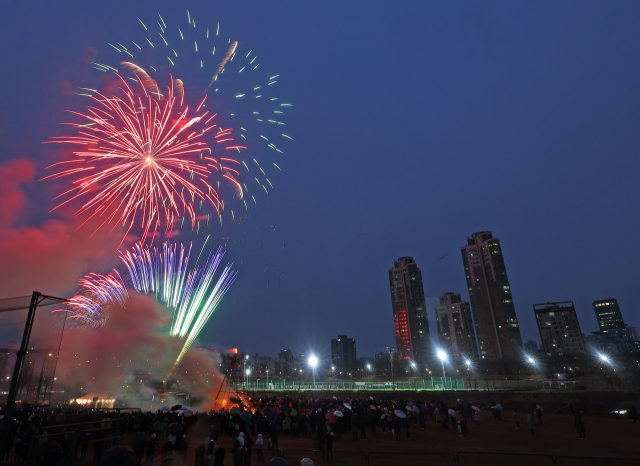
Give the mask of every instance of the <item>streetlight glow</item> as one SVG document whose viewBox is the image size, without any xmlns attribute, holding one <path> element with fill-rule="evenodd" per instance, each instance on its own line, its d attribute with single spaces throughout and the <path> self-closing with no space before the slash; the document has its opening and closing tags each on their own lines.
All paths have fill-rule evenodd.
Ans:
<svg viewBox="0 0 640 466">
<path fill-rule="evenodd" d="M 311 365 L 313 373 L 313 379 L 314 389 L 316 384 L 315 379 L 315 368 L 318 363 L 318 359 L 314 356 L 311 356 L 309 359 L 309 365 Z"/>
<path fill-rule="evenodd" d="M 445 390 L 446 388 L 446 376 L 444 362 L 447 358 L 447 356 L 446 352 L 442 350 L 438 350 L 437 353 L 438 358 L 441 360 L 443 375 L 443 383 Z"/>
<path fill-rule="evenodd" d="M 465 359 L 465 363 L 468 368 L 472 367 L 471 366 L 471 362 L 468 358 L 466 361 Z"/>
<path fill-rule="evenodd" d="M 603 362 L 607 364 L 611 363 L 610 362 L 610 358 L 606 355 L 601 353 L 601 354 L 598 355 L 599 359 Z"/>
</svg>

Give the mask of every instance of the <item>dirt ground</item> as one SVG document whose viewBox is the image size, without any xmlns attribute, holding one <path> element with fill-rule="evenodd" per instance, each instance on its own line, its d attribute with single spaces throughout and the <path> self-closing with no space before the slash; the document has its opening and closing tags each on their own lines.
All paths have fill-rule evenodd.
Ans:
<svg viewBox="0 0 640 466">
<path fill-rule="evenodd" d="M 601 416 L 585 414 L 583 420 L 587 436 L 587 440 L 581 440 L 574 427 L 572 415 L 566 414 L 545 414 L 542 419 L 543 423 L 533 436 L 526 427 L 526 413 L 520 412 L 520 429 L 516 428 L 511 411 L 503 411 L 503 421 L 494 421 L 489 411 L 483 413 L 482 425 L 469 425 L 470 436 L 463 438 L 449 426 L 449 430 L 445 430 L 434 421 L 427 421 L 427 427 L 424 431 L 417 425 L 412 426 L 410 439 L 403 434 L 401 440 L 396 440 L 388 431 L 385 435 L 379 428 L 375 437 L 368 428 L 365 439 L 354 441 L 351 433 L 343 434 L 342 439 L 334 442 L 334 451 L 383 452 L 423 452 L 427 453 L 444 452 L 493 452 L 539 454 L 562 456 L 640 457 L 640 423 L 632 423 L 621 415 Z M 317 443 L 309 437 L 292 437 L 280 436 L 279 441 L 280 450 L 317 450 Z M 219 443 L 225 448 L 233 446 L 233 438 L 221 438 Z"/>
</svg>

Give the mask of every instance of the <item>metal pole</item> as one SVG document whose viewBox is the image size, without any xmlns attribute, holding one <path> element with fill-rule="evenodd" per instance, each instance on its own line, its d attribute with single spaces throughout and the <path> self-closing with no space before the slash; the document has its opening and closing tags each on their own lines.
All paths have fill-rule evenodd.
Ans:
<svg viewBox="0 0 640 466">
<path fill-rule="evenodd" d="M 441 359 L 442 364 L 443 376 L 443 386 L 445 390 L 446 388 L 446 377 L 444 363 L 444 359 Z"/>
<path fill-rule="evenodd" d="M 55 380 L 55 376 L 60 353 L 62 340 L 66 326 L 66 321 L 68 316 L 68 312 L 65 312 L 65 316 L 63 324 L 63 328 L 61 334 L 58 351 L 56 358 L 56 362 L 54 368 L 53 375 L 53 379 L 51 383 L 50 395 L 49 396 L 49 402 L 51 399 L 52 393 Z M 46 396 L 46 391 L 45 394 Z"/>
<path fill-rule="evenodd" d="M 40 293 L 34 291 L 32 296 L 26 321 L 22 340 L 20 348 L 16 355 L 16 360 L 5 409 L 4 422 L 2 426 L 2 434 L 0 438 L 6 438 L 5 433 L 9 426 L 13 417 L 13 410 L 18 391 L 18 386 L 28 347 L 29 341 L 34 319 Z M 4 458 L 5 442 L 0 443 L 0 458 Z"/>
</svg>

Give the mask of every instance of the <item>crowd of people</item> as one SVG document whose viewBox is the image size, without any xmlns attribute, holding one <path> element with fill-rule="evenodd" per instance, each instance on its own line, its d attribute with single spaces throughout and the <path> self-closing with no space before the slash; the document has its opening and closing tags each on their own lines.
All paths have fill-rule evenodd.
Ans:
<svg viewBox="0 0 640 466">
<path fill-rule="evenodd" d="M 59 411 L 35 408 L 17 410 L 8 426 L 8 434 L 4 439 L 2 460 L 6 463 L 24 463 L 35 458 L 37 464 L 57 466 L 75 463 L 78 458 L 98 465 L 125 464 L 129 457 L 134 465 L 152 466 L 159 455 L 162 466 L 185 464 L 189 448 L 195 447 L 195 464 L 203 466 L 223 466 L 226 455 L 232 455 L 233 466 L 250 466 L 252 461 L 264 462 L 264 451 L 270 451 L 273 460 L 280 456 L 282 437 L 306 437 L 323 458 L 332 459 L 334 442 L 355 442 L 389 433 L 398 441 L 411 438 L 411 427 L 425 429 L 428 421 L 433 422 L 442 429 L 450 430 L 464 437 L 469 436 L 469 424 L 482 425 L 482 409 L 468 400 L 458 399 L 452 404 L 439 400 L 413 400 L 390 397 L 386 398 L 360 397 L 292 398 L 285 396 L 280 398 L 234 399 L 238 406 L 205 413 L 194 413 L 178 405 L 153 412 Z M 533 404 L 526 411 L 526 426 L 533 435 L 542 423 L 543 408 Z M 581 415 L 570 403 L 567 408 L 574 417 L 574 426 L 580 438 L 587 438 Z M 501 422 L 503 409 L 501 403 L 491 403 L 490 410 L 494 421 Z M 520 430 L 520 411 L 512 408 L 515 428 Z M 637 423 L 637 410 L 632 406 L 628 411 L 629 419 Z M 233 439 L 233 448 L 222 447 L 224 437 Z M 312 465 L 311 459 L 305 459 L 303 464 Z"/>
</svg>

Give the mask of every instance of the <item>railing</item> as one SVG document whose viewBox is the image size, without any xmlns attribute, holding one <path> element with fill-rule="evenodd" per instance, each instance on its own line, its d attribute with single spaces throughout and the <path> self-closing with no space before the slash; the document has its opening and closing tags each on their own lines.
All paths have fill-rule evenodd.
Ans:
<svg viewBox="0 0 640 466">
<path fill-rule="evenodd" d="M 459 379 L 436 377 L 428 379 L 410 381 L 377 381 L 355 382 L 348 381 L 330 382 L 315 382 L 317 383 L 302 381 L 283 381 L 279 380 L 267 383 L 262 381 L 238 382 L 232 382 L 232 388 L 236 390 L 275 391 L 306 390 L 325 390 L 338 391 L 342 390 L 351 391 L 363 390 L 370 391 L 429 391 L 452 390 L 467 390 L 464 379 Z"/>
</svg>

